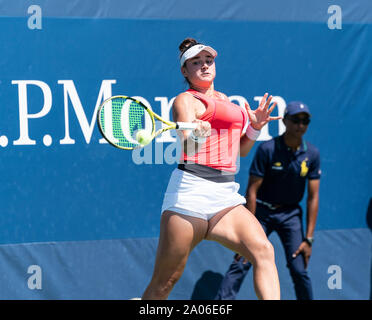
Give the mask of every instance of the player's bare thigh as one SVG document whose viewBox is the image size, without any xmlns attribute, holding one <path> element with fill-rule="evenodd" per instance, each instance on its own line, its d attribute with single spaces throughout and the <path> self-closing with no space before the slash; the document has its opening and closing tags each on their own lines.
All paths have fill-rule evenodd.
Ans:
<svg viewBox="0 0 372 320">
<path fill-rule="evenodd" d="M 175 267 L 179 264 L 184 264 L 191 250 L 204 238 L 208 228 L 208 221 L 198 218 L 181 214 L 171 211 L 165 211 L 162 215 L 158 248 L 157 253 L 157 263 L 160 267 L 165 264 L 169 264 Z"/>
<path fill-rule="evenodd" d="M 261 225 L 254 215 L 243 206 L 240 205 L 235 207 L 226 209 L 220 212 L 209 221 L 209 227 L 206 235 L 206 239 L 216 241 L 228 248 L 252 260 L 254 258 L 252 254 L 268 242 L 267 237 Z"/>
<path fill-rule="evenodd" d="M 189 255 L 191 251 L 204 237 L 206 233 L 208 224 L 207 221 L 199 218 L 184 215 L 174 212 L 166 211 L 162 214 L 159 240 L 155 264 L 152 278 L 142 297 L 144 299 L 166 299 L 174 285 L 182 275 L 185 266 Z"/>
<path fill-rule="evenodd" d="M 167 210 L 162 214 L 161 221 L 160 236 L 165 239 L 169 239 L 173 243 L 179 241 L 189 244 L 193 247 L 204 238 L 206 233 L 208 229 L 208 222 L 200 218 L 190 216 Z"/>
</svg>

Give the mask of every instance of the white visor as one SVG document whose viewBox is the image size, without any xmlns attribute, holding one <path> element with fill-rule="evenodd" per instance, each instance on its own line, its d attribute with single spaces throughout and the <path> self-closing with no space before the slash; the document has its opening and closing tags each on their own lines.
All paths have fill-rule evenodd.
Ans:
<svg viewBox="0 0 372 320">
<path fill-rule="evenodd" d="M 217 53 L 212 47 L 203 45 L 202 44 L 198 44 L 191 47 L 183 53 L 181 57 L 180 56 L 180 61 L 181 67 L 184 65 L 185 61 L 194 57 L 202 51 L 204 50 L 208 52 L 215 58 L 217 55 Z"/>
</svg>

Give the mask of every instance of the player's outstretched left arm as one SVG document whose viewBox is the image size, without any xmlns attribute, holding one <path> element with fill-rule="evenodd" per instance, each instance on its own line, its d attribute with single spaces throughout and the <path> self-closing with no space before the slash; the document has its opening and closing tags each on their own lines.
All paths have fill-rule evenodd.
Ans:
<svg viewBox="0 0 372 320">
<path fill-rule="evenodd" d="M 246 110 L 249 118 L 250 124 L 249 124 L 255 131 L 260 131 L 264 125 L 271 121 L 276 120 L 283 119 L 279 116 L 271 116 L 272 111 L 273 111 L 277 104 L 275 101 L 270 108 L 270 105 L 272 98 L 271 94 L 268 98 L 268 93 L 266 93 L 262 98 L 258 108 L 254 110 L 251 109 L 248 103 L 245 104 Z M 246 156 L 249 152 L 254 144 L 255 140 L 252 140 L 245 135 L 241 138 L 240 145 L 240 156 Z"/>
</svg>

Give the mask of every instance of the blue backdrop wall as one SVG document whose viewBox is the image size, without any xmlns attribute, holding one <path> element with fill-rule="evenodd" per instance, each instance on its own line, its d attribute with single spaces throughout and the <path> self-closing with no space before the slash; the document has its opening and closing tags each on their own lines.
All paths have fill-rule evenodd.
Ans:
<svg viewBox="0 0 372 320">
<path fill-rule="evenodd" d="M 1 201 L 0 238 L 0 299 L 125 299 L 140 296 L 151 276 L 158 236 L 161 203 L 169 175 L 176 165 L 178 155 L 172 135 L 164 135 L 140 153 L 118 150 L 103 142 L 95 123 L 95 114 L 100 101 L 116 93 L 138 96 L 164 117 L 169 117 L 172 98 L 185 89 L 186 85 L 179 71 L 178 44 L 189 35 L 214 47 L 218 50 L 216 89 L 226 93 L 236 103 L 247 101 L 254 108 L 265 91 L 275 96 L 280 115 L 290 100 L 302 100 L 309 105 L 314 117 L 305 138 L 320 149 L 322 172 L 319 213 L 314 247 L 309 269 L 316 299 L 370 299 L 372 244 L 367 222 L 368 206 L 372 198 L 372 137 L 370 105 L 372 98 L 372 49 L 369 42 L 372 36 L 372 3 L 366 0 L 351 3 L 345 0 L 338 1 L 336 9 L 331 1 L 281 1 L 281 6 L 275 1 L 197 1 L 177 2 L 72 0 L 62 6 L 60 1 L 20 1 L 0 0 L 0 105 Z M 171 299 L 212 298 L 217 284 L 231 262 L 233 253 L 216 243 L 204 242 L 192 253 L 184 274 L 171 295 Z M 279 240 L 274 234 L 271 239 L 275 246 L 283 299 L 295 299 Z M 249 167 L 258 142 L 249 155 L 241 159 L 237 180 L 244 195 Z M 282 123 L 271 123 L 258 140 L 266 140 L 283 132 Z M 255 299 L 252 281 L 248 276 L 239 294 L 239 299 Z M 332 286 L 337 273 L 331 270 L 339 270 L 342 288 Z"/>
</svg>

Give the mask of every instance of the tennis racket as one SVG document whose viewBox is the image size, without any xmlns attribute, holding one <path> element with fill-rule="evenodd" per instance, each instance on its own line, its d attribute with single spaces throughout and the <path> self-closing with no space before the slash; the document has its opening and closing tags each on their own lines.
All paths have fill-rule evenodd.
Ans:
<svg viewBox="0 0 372 320">
<path fill-rule="evenodd" d="M 103 101 L 98 110 L 97 115 L 97 120 L 99 129 L 104 138 L 112 145 L 121 149 L 130 150 L 143 147 L 148 144 L 156 137 L 165 131 L 173 129 L 180 130 L 191 130 L 196 128 L 197 123 L 176 122 L 168 121 L 162 118 L 138 100 L 127 96 L 120 95 L 113 96 Z M 156 124 L 155 120 L 158 120 L 164 124 L 160 129 L 156 130 Z"/>
</svg>

